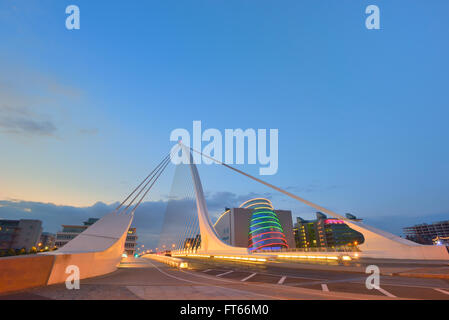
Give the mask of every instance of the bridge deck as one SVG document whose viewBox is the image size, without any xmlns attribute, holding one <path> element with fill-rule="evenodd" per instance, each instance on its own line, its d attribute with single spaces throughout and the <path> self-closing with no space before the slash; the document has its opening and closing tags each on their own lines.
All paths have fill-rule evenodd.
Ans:
<svg viewBox="0 0 449 320">
<path fill-rule="evenodd" d="M 0 299 L 138 299 L 152 299 L 163 300 L 167 299 L 184 300 L 210 299 L 217 300 L 290 299 L 391 299 L 397 298 L 416 299 L 449 299 L 449 281 L 442 279 L 421 279 L 401 277 L 382 276 L 381 285 L 383 291 L 366 289 L 364 285 L 365 277 L 359 273 L 293 268 L 286 266 L 244 266 L 236 264 L 220 265 L 191 264 L 192 270 L 179 270 L 155 261 L 143 259 L 139 259 L 122 265 L 119 270 L 108 275 L 90 279 L 81 280 L 81 290 L 66 290 L 64 283 L 31 290 L 13 295 L 0 296 Z"/>
</svg>

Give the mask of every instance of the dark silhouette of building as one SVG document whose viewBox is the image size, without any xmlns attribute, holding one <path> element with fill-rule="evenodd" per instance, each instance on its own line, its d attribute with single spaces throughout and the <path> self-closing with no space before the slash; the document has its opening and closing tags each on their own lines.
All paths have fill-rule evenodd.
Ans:
<svg viewBox="0 0 449 320">
<path fill-rule="evenodd" d="M 201 235 L 199 234 L 194 238 L 186 238 L 184 242 L 183 248 L 185 249 L 194 250 L 199 248 L 201 244 Z"/>
<path fill-rule="evenodd" d="M 45 232 L 43 232 L 40 237 L 39 247 L 38 249 L 50 250 L 55 248 L 56 235 L 51 233 Z"/>
<path fill-rule="evenodd" d="M 39 220 L 28 220 L 30 219 L 12 220 L 0 219 L 0 250 L 5 251 L 11 249 L 24 249 L 28 251 L 33 247 L 37 247 L 39 242 L 42 231 L 42 222 Z"/>
</svg>

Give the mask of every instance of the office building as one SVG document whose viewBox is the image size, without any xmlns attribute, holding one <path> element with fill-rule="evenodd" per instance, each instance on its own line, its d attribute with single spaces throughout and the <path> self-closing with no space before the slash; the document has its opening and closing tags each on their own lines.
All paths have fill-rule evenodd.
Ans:
<svg viewBox="0 0 449 320">
<path fill-rule="evenodd" d="M 328 217 L 320 212 L 316 212 L 317 220 L 306 220 L 299 217 L 297 218 L 297 222 L 294 229 L 295 235 L 296 247 L 301 248 L 315 248 L 320 247 L 335 248 L 343 246 L 356 246 L 364 242 L 364 238 L 362 234 L 350 228 L 343 220 L 326 218 Z M 347 218 L 352 220 L 361 221 L 351 214 L 346 214 Z"/>
<path fill-rule="evenodd" d="M 125 244 L 125 249 L 124 253 L 128 255 L 129 256 L 134 256 L 136 249 L 137 242 L 138 236 L 137 238 L 136 228 L 132 227 L 130 228 L 129 228 Z"/>
<path fill-rule="evenodd" d="M 43 232 L 40 237 L 40 240 L 38 245 L 38 249 L 50 250 L 55 248 L 56 236 L 56 235 L 51 233 L 45 232 Z"/>
<path fill-rule="evenodd" d="M 437 222 L 430 224 L 419 224 L 411 227 L 407 227 L 403 229 L 407 239 L 418 243 L 427 245 L 438 244 L 444 244 L 448 242 L 449 236 L 449 220 Z"/>
<path fill-rule="evenodd" d="M 92 225 L 97 221 L 100 219 L 94 218 L 89 218 L 87 221 L 83 222 L 83 225 L 62 225 L 63 229 L 62 231 L 57 233 L 56 235 L 56 239 L 55 244 L 57 248 L 60 248 L 73 239 L 88 228 L 88 227 Z"/>
<path fill-rule="evenodd" d="M 42 222 L 39 220 L 30 220 L 26 219 L 16 220 L 6 220 L 2 219 L 0 222 L 0 250 L 5 251 L 12 249 L 16 250 L 19 249 L 24 249 L 28 251 L 33 247 L 37 247 L 39 242 L 42 231 Z"/>
</svg>

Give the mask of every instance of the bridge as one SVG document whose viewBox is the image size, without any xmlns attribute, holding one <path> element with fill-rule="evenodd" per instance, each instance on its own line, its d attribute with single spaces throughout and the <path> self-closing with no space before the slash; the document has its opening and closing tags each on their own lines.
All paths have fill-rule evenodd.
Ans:
<svg viewBox="0 0 449 320">
<path fill-rule="evenodd" d="M 402 296 L 410 299 L 408 287 L 429 290 L 438 298 L 449 298 L 449 286 L 447 282 L 449 251 L 445 246 L 428 246 L 415 243 L 365 224 L 350 219 L 210 157 L 183 144 L 179 143 L 129 195 L 116 208 L 62 248 L 56 251 L 30 256 L 0 259 L 0 294 L 27 290 L 18 297 L 42 297 L 53 298 L 58 293 L 60 297 L 81 294 L 67 291 L 63 284 L 69 275 L 65 272 L 69 266 L 78 266 L 83 285 L 100 289 L 106 283 L 115 284 L 126 298 L 156 299 L 160 298 L 177 299 L 184 295 L 186 297 L 228 299 L 261 299 L 265 298 L 282 299 L 345 299 L 396 298 Z M 211 221 L 200 176 L 194 160 L 195 153 L 212 161 L 234 172 L 342 221 L 351 228 L 363 234 L 365 240 L 356 250 L 348 252 L 326 251 L 319 252 L 286 250 L 272 251 L 253 251 L 246 247 L 234 247 L 222 241 Z M 170 252 L 169 256 L 162 254 L 147 254 L 138 259 L 123 260 L 122 256 L 125 240 L 135 212 L 170 163 L 173 152 L 181 152 L 185 160 L 182 165 L 188 166 L 193 184 L 195 203 L 195 216 L 184 224 L 184 230 L 171 235 L 170 241 L 159 251 Z M 360 287 L 366 277 L 362 275 L 366 266 L 373 263 L 382 267 L 383 276 L 388 284 L 377 290 L 374 296 Z M 414 273 L 426 278 L 417 286 L 415 281 L 400 276 Z M 141 285 L 144 281 L 157 282 L 150 291 Z M 195 245 L 185 247 L 186 239 L 193 239 L 200 234 Z M 354 293 L 344 285 L 358 288 Z M 334 287 L 339 287 L 338 295 L 334 293 Z"/>
</svg>

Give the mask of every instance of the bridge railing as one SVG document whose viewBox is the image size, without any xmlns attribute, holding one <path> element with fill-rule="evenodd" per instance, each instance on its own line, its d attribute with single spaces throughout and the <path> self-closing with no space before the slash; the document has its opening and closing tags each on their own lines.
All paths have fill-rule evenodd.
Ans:
<svg viewBox="0 0 449 320">
<path fill-rule="evenodd" d="M 274 249 L 254 250 L 250 252 L 255 253 L 269 253 L 290 252 L 311 252 L 315 253 L 320 252 L 324 253 L 329 252 L 361 252 L 361 250 L 356 246 L 341 246 L 337 247 L 322 247 L 300 248 L 290 248 Z"/>
</svg>

